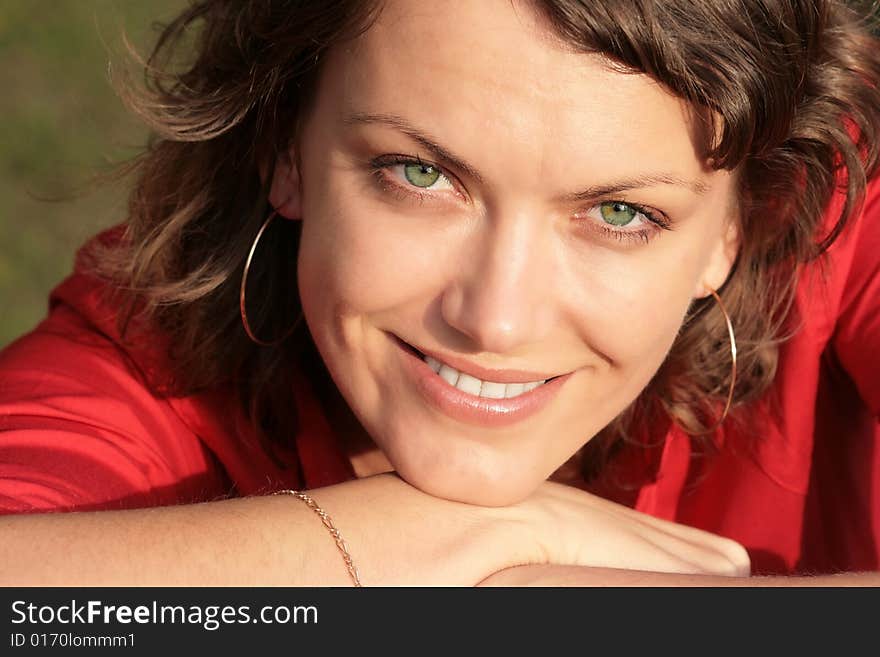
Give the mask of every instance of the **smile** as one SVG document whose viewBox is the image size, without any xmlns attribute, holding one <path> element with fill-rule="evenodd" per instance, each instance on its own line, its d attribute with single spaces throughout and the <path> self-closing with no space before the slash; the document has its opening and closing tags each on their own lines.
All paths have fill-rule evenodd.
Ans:
<svg viewBox="0 0 880 657">
<path fill-rule="evenodd" d="M 469 363 L 459 361 L 454 354 L 442 361 L 431 355 L 425 354 L 394 336 L 405 374 L 427 404 L 450 418 L 466 424 L 488 427 L 501 427 L 515 424 L 537 414 L 554 400 L 573 372 L 562 375 L 515 370 L 491 370 Z M 464 372 L 446 363 L 447 359 L 456 361 L 457 365 L 470 371 Z"/>
<path fill-rule="evenodd" d="M 492 399 L 515 398 L 546 383 L 546 380 L 542 380 L 520 383 L 502 383 L 482 380 L 468 374 L 461 372 L 450 366 L 430 356 L 423 356 L 423 359 L 434 372 L 451 385 L 462 391 L 475 396 Z"/>
</svg>

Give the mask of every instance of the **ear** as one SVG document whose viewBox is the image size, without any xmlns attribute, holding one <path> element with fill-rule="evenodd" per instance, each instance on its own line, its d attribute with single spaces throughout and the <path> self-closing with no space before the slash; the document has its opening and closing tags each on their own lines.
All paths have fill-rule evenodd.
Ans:
<svg viewBox="0 0 880 657">
<path fill-rule="evenodd" d="M 281 216 L 293 220 L 298 220 L 302 219 L 301 182 L 295 155 L 291 150 L 278 156 L 275 166 L 269 194 L 269 202 Z"/>
<path fill-rule="evenodd" d="M 739 251 L 741 237 L 738 220 L 732 216 L 727 222 L 715 244 L 712 253 L 700 279 L 697 283 L 693 294 L 695 298 L 703 298 L 710 294 L 709 288 L 716 290 L 723 286 L 729 275 Z"/>
</svg>

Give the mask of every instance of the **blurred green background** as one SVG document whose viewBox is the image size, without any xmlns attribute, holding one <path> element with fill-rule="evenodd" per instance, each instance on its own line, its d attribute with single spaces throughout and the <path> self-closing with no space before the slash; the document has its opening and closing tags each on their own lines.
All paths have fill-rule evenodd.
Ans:
<svg viewBox="0 0 880 657">
<path fill-rule="evenodd" d="M 91 177 L 109 171 L 113 164 L 135 155 L 145 142 L 146 132 L 127 112 L 114 93 L 107 70 L 111 59 L 116 69 L 127 64 L 122 33 L 144 54 L 157 36 L 152 24 L 170 19 L 186 2 L 179 0 L 0 0 L 0 213 L 0 348 L 44 318 L 49 290 L 71 270 L 75 249 L 97 230 L 123 220 L 126 191 L 123 184 L 95 185 Z"/>
</svg>

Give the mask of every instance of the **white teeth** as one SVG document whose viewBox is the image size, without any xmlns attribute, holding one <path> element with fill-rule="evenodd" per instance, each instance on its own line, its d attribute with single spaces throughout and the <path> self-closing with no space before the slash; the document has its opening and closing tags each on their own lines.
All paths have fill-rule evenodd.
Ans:
<svg viewBox="0 0 880 657">
<path fill-rule="evenodd" d="M 515 383 L 513 384 L 506 384 L 505 397 L 509 398 L 517 396 L 521 394 L 525 391 L 525 385 L 521 383 Z"/>
<path fill-rule="evenodd" d="M 494 399 L 511 398 L 533 390 L 546 381 L 538 381 L 526 383 L 516 383 L 506 384 L 487 381 L 483 381 L 465 373 L 461 373 L 453 368 L 429 356 L 425 356 L 424 359 L 431 369 L 451 385 L 471 395 Z"/>
<path fill-rule="evenodd" d="M 484 382 L 483 381 L 479 395 L 483 397 L 497 399 L 505 398 L 506 384 L 489 382 Z"/>
<path fill-rule="evenodd" d="M 456 370 L 444 364 L 441 367 L 438 373 L 441 377 L 451 385 L 455 387 L 459 378 L 459 372 Z"/>
<path fill-rule="evenodd" d="M 433 358 L 429 356 L 425 356 L 425 361 L 429 366 L 435 373 L 439 373 L 439 372 L 443 364 Z"/>
<path fill-rule="evenodd" d="M 472 395 L 479 396 L 481 391 L 482 381 L 474 377 L 464 373 L 460 373 L 455 387 L 462 391 Z"/>
</svg>

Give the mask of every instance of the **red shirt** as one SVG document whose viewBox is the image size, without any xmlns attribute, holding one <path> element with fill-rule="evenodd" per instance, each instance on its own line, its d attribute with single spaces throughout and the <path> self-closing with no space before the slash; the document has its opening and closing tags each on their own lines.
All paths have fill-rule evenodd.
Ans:
<svg viewBox="0 0 880 657">
<path fill-rule="evenodd" d="M 196 502 L 287 488 L 315 488 L 354 478 L 353 470 L 328 422 L 310 382 L 300 375 L 293 390 L 302 423 L 291 444 L 272 460 L 245 421 L 228 388 L 182 399 L 153 396 L 144 382 L 162 368 L 157 349 L 131 350 L 121 346 L 116 329 L 116 309 L 102 300 L 103 284 L 79 267 L 51 293 L 48 319 L 0 353 L 0 512 L 114 509 Z M 755 573 L 825 572 L 878 569 L 880 542 L 880 235 L 880 181 L 873 182 L 863 210 L 827 253 L 823 278 L 817 265 L 805 266 L 796 301 L 805 323 L 795 337 L 782 347 L 777 377 L 756 419 L 757 435 L 725 425 L 719 453 L 709 462 L 692 458 L 689 438 L 674 428 L 657 454 L 655 475 L 639 489 L 634 504 L 639 510 L 734 538 L 749 549 Z"/>
</svg>

